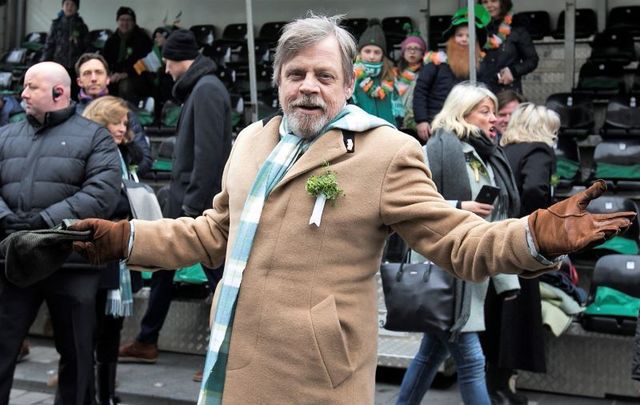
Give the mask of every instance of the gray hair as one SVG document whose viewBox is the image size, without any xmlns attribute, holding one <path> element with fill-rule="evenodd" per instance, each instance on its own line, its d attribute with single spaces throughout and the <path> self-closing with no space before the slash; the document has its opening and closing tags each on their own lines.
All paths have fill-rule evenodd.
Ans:
<svg viewBox="0 0 640 405">
<path fill-rule="evenodd" d="M 512 143 L 535 142 L 543 142 L 550 146 L 555 144 L 557 137 L 557 133 L 560 127 L 560 117 L 556 112 L 543 106 L 537 106 L 532 103 L 521 103 L 512 114 L 508 126 L 501 139 L 501 147 Z"/>
<path fill-rule="evenodd" d="M 321 16 L 309 12 L 307 17 L 295 20 L 284 26 L 282 34 L 276 47 L 273 66 L 272 84 L 278 87 L 280 83 L 280 75 L 284 64 L 292 59 L 302 50 L 311 47 L 329 37 L 335 37 L 340 47 L 341 59 L 345 83 L 350 86 L 353 81 L 353 62 L 357 52 L 354 38 L 350 33 L 339 25 L 342 16 Z"/>
<path fill-rule="evenodd" d="M 478 132 L 478 128 L 474 125 L 468 123 L 465 119 L 477 105 L 487 98 L 490 99 L 494 106 L 494 114 L 497 109 L 498 103 L 496 97 L 484 84 L 480 83 L 473 84 L 469 81 L 465 81 L 454 86 L 447 97 L 441 111 L 437 114 L 432 123 L 432 131 L 441 128 L 454 133 L 459 139 L 464 139 L 470 136 L 476 136 Z"/>
</svg>

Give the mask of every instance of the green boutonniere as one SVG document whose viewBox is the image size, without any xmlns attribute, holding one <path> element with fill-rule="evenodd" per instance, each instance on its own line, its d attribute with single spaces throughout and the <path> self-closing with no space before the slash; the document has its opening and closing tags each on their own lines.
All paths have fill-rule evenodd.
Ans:
<svg viewBox="0 0 640 405">
<path fill-rule="evenodd" d="M 474 172 L 476 182 L 480 182 L 480 174 L 487 175 L 485 168 L 480 161 L 477 160 L 472 158 L 469 162 L 470 167 L 471 167 Z"/>
<path fill-rule="evenodd" d="M 323 195 L 325 196 L 326 200 L 331 201 L 334 205 L 337 198 L 344 195 L 343 190 L 338 186 L 336 173 L 329 169 L 329 163 L 325 162 L 323 166 L 326 168 L 324 174 L 311 176 L 306 183 L 305 189 L 311 196 L 316 197 Z"/>
<path fill-rule="evenodd" d="M 330 164 L 326 161 L 323 165 L 325 168 L 324 174 L 311 176 L 307 181 L 305 187 L 306 191 L 312 196 L 316 198 L 312 214 L 309 220 L 309 225 L 313 225 L 320 226 L 322 215 L 326 201 L 330 200 L 334 206 L 337 198 L 344 195 L 343 190 L 338 186 L 336 173 L 328 169 Z"/>
</svg>

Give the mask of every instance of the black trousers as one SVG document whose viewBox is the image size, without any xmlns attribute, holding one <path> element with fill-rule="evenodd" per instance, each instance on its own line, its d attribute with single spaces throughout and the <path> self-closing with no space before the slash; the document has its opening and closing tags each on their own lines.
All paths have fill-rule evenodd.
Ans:
<svg viewBox="0 0 640 405">
<path fill-rule="evenodd" d="M 0 404 L 8 404 L 17 357 L 22 342 L 35 318 L 43 301 L 47 303 L 51 317 L 54 333 L 54 341 L 56 349 L 61 356 L 58 369 L 59 382 L 54 404 L 75 405 L 92 404 L 93 369 L 93 335 L 95 320 L 95 300 L 100 273 L 94 270 L 84 270 L 62 270 L 27 288 L 20 288 L 8 283 L 2 274 L 0 281 L 3 285 L 0 295 Z"/>
<path fill-rule="evenodd" d="M 147 309 L 141 322 L 141 328 L 136 340 L 145 343 L 157 343 L 160 330 L 163 325 L 171 305 L 173 290 L 173 281 L 175 270 L 161 270 L 153 273 L 150 290 L 150 294 Z M 202 266 L 208 281 L 211 292 L 215 291 L 215 287 L 222 277 L 223 267 L 213 269 Z"/>
</svg>

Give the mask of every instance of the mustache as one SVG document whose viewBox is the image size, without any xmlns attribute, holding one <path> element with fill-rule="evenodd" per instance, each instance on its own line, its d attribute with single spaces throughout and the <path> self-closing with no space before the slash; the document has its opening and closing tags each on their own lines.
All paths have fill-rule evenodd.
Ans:
<svg viewBox="0 0 640 405">
<path fill-rule="evenodd" d="M 326 104 L 320 97 L 304 95 L 303 97 L 292 101 L 289 104 L 290 107 L 295 107 L 316 108 L 320 108 L 324 110 L 326 109 Z"/>
</svg>

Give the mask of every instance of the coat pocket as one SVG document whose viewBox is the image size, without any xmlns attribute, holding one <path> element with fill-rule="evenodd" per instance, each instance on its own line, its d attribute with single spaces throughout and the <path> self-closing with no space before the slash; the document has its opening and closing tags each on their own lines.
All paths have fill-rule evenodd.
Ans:
<svg viewBox="0 0 640 405">
<path fill-rule="evenodd" d="M 312 308 L 310 312 L 312 325 L 315 339 L 319 349 L 323 364 L 332 384 L 333 388 L 336 388 L 353 374 L 348 352 L 343 336 L 337 314 L 337 310 L 334 297 L 331 295 Z"/>
</svg>

